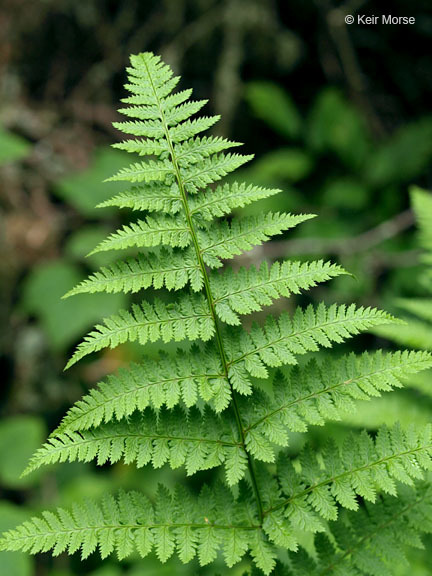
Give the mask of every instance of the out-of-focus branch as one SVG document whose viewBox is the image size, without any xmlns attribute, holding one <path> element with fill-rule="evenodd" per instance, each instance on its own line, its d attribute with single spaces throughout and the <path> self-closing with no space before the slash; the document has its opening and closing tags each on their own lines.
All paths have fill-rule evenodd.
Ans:
<svg viewBox="0 0 432 576">
<path fill-rule="evenodd" d="M 333 7 L 329 0 L 316 0 L 323 13 L 329 36 L 332 40 L 335 47 L 342 71 L 354 99 L 360 108 L 364 111 L 368 118 L 372 129 L 379 138 L 385 135 L 385 130 L 381 121 L 370 101 L 364 76 L 360 65 L 346 24 L 344 19 L 347 14 L 355 14 L 360 7 L 364 4 L 363 0 L 348 2 L 337 8 Z"/>
<path fill-rule="evenodd" d="M 356 254 L 366 252 L 371 249 L 387 240 L 396 236 L 412 226 L 415 220 L 411 210 L 407 209 L 394 217 L 363 233 L 357 236 L 346 238 L 329 239 L 325 238 L 302 238 L 291 240 L 274 241 L 266 244 L 262 248 L 264 255 L 272 260 L 278 258 L 288 255 L 297 254 L 333 254 L 343 256 Z"/>
</svg>

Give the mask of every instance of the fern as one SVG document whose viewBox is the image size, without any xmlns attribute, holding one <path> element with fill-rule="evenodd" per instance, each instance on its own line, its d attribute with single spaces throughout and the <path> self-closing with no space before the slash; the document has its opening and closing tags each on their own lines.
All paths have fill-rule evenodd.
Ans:
<svg viewBox="0 0 432 576">
<path fill-rule="evenodd" d="M 119 111 L 129 119 L 114 126 L 133 137 L 114 146 L 141 157 L 110 178 L 132 184 L 124 191 L 100 204 L 144 212 L 141 217 L 112 234 L 92 252 L 135 249 L 139 252 L 99 270 L 65 295 L 101 292 L 137 292 L 151 287 L 168 291 L 159 299 L 150 297 L 98 324 L 79 345 L 66 367 L 86 356 L 128 342 L 191 342 L 173 354 L 160 353 L 156 359 L 147 357 L 108 376 L 71 408 L 57 429 L 30 462 L 27 473 L 43 465 L 72 461 L 107 463 L 183 467 L 188 475 L 204 470 L 224 467 L 221 475 L 197 495 L 178 485 L 174 493 L 161 486 L 153 502 L 136 492 L 107 495 L 99 505 L 92 502 L 44 514 L 3 535 L 1 549 L 72 554 L 80 549 L 83 559 L 97 549 L 103 558 L 115 552 L 120 560 L 135 552 L 144 557 L 154 549 L 162 563 L 176 552 L 184 563 L 197 556 L 201 566 L 212 562 L 220 551 L 229 569 L 248 553 L 257 569 L 268 575 L 274 570 L 280 547 L 296 551 L 300 532 L 329 532 L 340 508 L 358 509 L 360 499 L 378 503 L 371 513 L 378 523 L 386 516 L 381 493 L 396 494 L 400 483 L 412 485 L 431 467 L 432 441 L 430 428 L 380 430 L 375 438 L 355 432 L 343 446 L 329 445 L 320 453 L 309 443 L 295 461 L 285 449 L 293 432 L 305 432 L 310 425 L 339 419 L 344 412 L 355 410 L 355 400 L 373 397 L 403 385 L 408 376 L 432 366 L 432 356 L 427 352 L 366 353 L 362 355 L 324 356 L 323 351 L 377 325 L 397 322 L 391 315 L 373 308 L 321 304 L 270 317 L 246 330 L 243 317 L 346 272 L 330 262 L 278 262 L 232 271 L 224 262 L 313 217 L 276 212 L 246 218 L 230 217 L 233 210 L 279 193 L 275 190 L 236 182 L 212 185 L 252 158 L 228 151 L 240 144 L 219 137 L 197 136 L 218 121 L 218 116 L 190 119 L 206 102 L 190 100 L 192 90 L 173 92 L 180 79 L 156 55 L 145 53 L 130 57 L 127 105 Z M 329 545 L 343 564 L 343 543 L 333 536 Z M 315 562 L 298 553 L 303 569 Z M 355 546 L 359 536 L 353 528 L 349 546 Z M 310 352 L 317 357 L 303 359 Z"/>
<path fill-rule="evenodd" d="M 421 259 L 425 266 L 418 278 L 419 283 L 423 286 L 425 293 L 424 297 L 410 298 L 399 298 L 394 301 L 395 307 L 402 312 L 402 317 L 405 321 L 405 325 L 400 326 L 398 330 L 388 326 L 374 329 L 378 335 L 388 338 L 399 344 L 422 350 L 432 350 L 432 225 L 432 195 L 427 191 L 414 187 L 411 191 L 412 204 L 419 228 L 418 240 L 423 251 Z M 430 395 L 430 372 L 422 378 L 418 376 L 412 379 L 412 384 Z"/>
<path fill-rule="evenodd" d="M 432 533 L 432 491 L 429 483 L 421 483 L 414 488 L 403 488 L 398 499 L 390 496 L 381 496 L 375 505 L 367 505 L 357 511 L 343 515 L 332 525 L 330 534 L 320 533 L 315 540 L 316 553 L 313 557 L 301 548 L 297 553 L 290 553 L 288 563 L 278 565 L 278 573 L 282 576 L 322 576 L 332 574 L 336 576 L 361 576 L 366 575 L 393 576 L 395 567 L 409 569 L 409 565 L 406 555 L 406 547 L 423 548 L 420 535 Z"/>
</svg>

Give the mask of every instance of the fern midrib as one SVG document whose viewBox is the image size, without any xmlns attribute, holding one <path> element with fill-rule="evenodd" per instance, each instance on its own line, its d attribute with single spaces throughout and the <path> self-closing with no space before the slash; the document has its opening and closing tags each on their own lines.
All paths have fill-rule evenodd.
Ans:
<svg viewBox="0 0 432 576">
<path fill-rule="evenodd" d="M 355 468 L 349 470 L 315 484 L 304 490 L 294 495 L 275 506 L 264 511 L 264 516 L 286 506 L 291 502 L 306 495 L 320 487 L 333 483 L 335 481 L 347 476 L 350 476 L 358 472 L 371 469 L 384 463 L 407 455 L 414 454 L 421 451 L 428 451 L 432 449 L 432 444 L 408 450 L 387 456 L 368 464 Z"/>
<path fill-rule="evenodd" d="M 261 525 L 252 525 L 246 526 L 233 524 L 229 525 L 215 524 L 210 522 L 208 523 L 163 523 L 141 524 L 118 524 L 110 525 L 104 524 L 103 526 L 97 525 L 91 525 L 80 528 L 67 529 L 61 530 L 57 529 L 30 535 L 27 534 L 21 537 L 14 537 L 12 541 L 17 542 L 28 540 L 30 538 L 34 538 L 52 535 L 53 533 L 58 534 L 73 534 L 85 532 L 91 530 L 97 530 L 98 532 L 106 530 L 117 530 L 121 529 L 136 530 L 144 528 L 150 529 L 155 528 L 173 528 L 188 527 L 197 529 L 204 528 L 212 528 L 228 530 L 246 530 L 248 531 L 261 530 Z"/>
<path fill-rule="evenodd" d="M 227 245 L 231 244 L 245 236 L 249 235 L 252 231 L 256 232 L 258 230 L 264 234 L 265 236 L 269 236 L 275 233 L 272 232 L 270 233 L 264 231 L 269 229 L 273 225 L 266 223 L 262 228 L 256 227 L 252 229 L 248 229 L 229 238 L 224 238 L 210 245 L 200 249 L 200 254 L 203 254 L 221 245 Z M 232 231 L 232 228 L 229 230 Z"/>
<path fill-rule="evenodd" d="M 109 334 L 116 334 L 133 329 L 138 329 L 144 327 L 155 325 L 160 325 L 174 322 L 179 321 L 194 319 L 209 318 L 209 314 L 194 314 L 190 315 L 183 315 L 166 319 L 161 319 L 149 321 L 140 322 L 136 322 L 121 328 L 117 329 L 109 329 L 109 327 L 101 325 L 103 329 L 108 328 Z M 94 332 L 100 336 L 105 337 L 108 335 L 99 331 L 97 326 Z M 129 313 L 133 316 L 133 313 Z M 94 339 L 98 339 L 95 336 Z"/>
<path fill-rule="evenodd" d="M 198 205 L 190 211 L 191 215 L 198 213 L 205 209 L 209 207 L 220 203 L 222 198 L 217 197 L 214 199 L 210 199 L 200 204 L 196 204 Z M 243 198 L 250 198 L 250 192 L 245 191 L 241 193 L 231 194 L 228 199 L 223 199 L 229 206 L 230 200 L 234 199 Z"/>
<path fill-rule="evenodd" d="M 64 443 L 60 446 L 56 446 L 50 445 L 45 449 L 47 454 L 54 454 L 58 452 L 61 452 L 66 449 L 72 449 L 76 446 L 117 439 L 136 438 L 160 440 L 160 439 L 184 441 L 185 442 L 194 442 L 206 444 L 219 444 L 225 446 L 241 446 L 241 442 L 231 442 L 218 439 L 209 439 L 201 437 L 183 436 L 170 435 L 166 434 L 148 433 L 149 434 L 139 433 L 120 432 L 118 433 L 101 435 L 90 438 L 76 438 L 77 442 L 69 445 L 69 444 Z M 59 440 L 63 442 L 61 438 L 55 437 L 51 440 Z M 70 440 L 74 443 L 74 439 L 69 437 Z M 77 430 L 74 434 L 81 434 Z"/>
<path fill-rule="evenodd" d="M 242 355 L 228 362 L 228 366 L 234 365 L 251 355 L 259 355 L 260 351 L 273 346 L 283 341 L 301 336 L 317 329 L 321 330 L 330 326 L 342 325 L 346 326 L 347 324 L 356 320 L 358 318 L 339 319 L 341 320 L 329 321 L 321 324 L 308 327 L 302 330 L 292 333 L 288 335 L 284 335 L 279 338 L 273 340 L 263 346 L 257 347 L 253 350 Z M 364 322 L 368 322 L 370 318 L 362 317 L 358 319 Z M 384 316 L 382 320 L 386 320 Z"/>
<path fill-rule="evenodd" d="M 199 167 L 200 163 L 203 164 L 209 164 L 206 166 L 194 173 L 188 178 L 183 178 L 183 183 L 187 183 L 190 180 L 198 176 L 202 175 L 223 169 L 227 164 L 229 167 L 231 158 L 225 154 L 225 159 L 226 161 L 219 164 L 216 166 L 211 165 L 211 157 L 208 157 L 201 161 L 195 164 L 192 164 L 192 166 Z"/>
<path fill-rule="evenodd" d="M 153 382 L 149 382 L 144 385 L 124 391 L 123 390 L 119 393 L 105 400 L 105 401 L 78 415 L 72 419 L 60 424 L 58 431 L 60 431 L 65 426 L 70 427 L 73 423 L 82 419 L 93 413 L 102 409 L 107 405 L 114 403 L 119 399 L 132 395 L 138 394 L 142 391 L 153 386 L 167 384 L 171 382 L 180 382 L 184 380 L 189 380 L 194 377 L 198 379 L 203 378 L 216 379 L 225 378 L 225 376 L 221 374 L 209 374 L 191 374 L 186 376 L 167 378 L 160 380 L 156 380 Z M 81 400 L 88 406 L 88 404 L 85 399 Z M 102 391 L 98 390 L 96 391 L 100 392 Z"/>
<path fill-rule="evenodd" d="M 87 286 L 104 285 L 109 281 L 113 283 L 118 281 L 129 280 L 130 278 L 146 276 L 152 277 L 158 274 L 164 274 L 172 272 L 195 270 L 198 268 L 192 265 L 188 266 L 169 267 L 145 271 L 133 272 L 130 268 L 128 263 L 128 271 L 124 273 L 113 276 L 105 275 L 102 270 L 97 273 L 103 275 L 101 279 L 99 276 L 93 275 L 88 279 L 83 281 L 78 287 L 86 288 Z M 105 269 L 111 273 L 117 272 L 111 267 Z"/>
<path fill-rule="evenodd" d="M 263 507 L 255 473 L 250 455 L 246 449 L 245 436 L 240 414 L 234 390 L 228 376 L 228 365 L 217 318 L 210 285 L 209 279 L 202 255 L 195 229 L 189 210 L 187 195 L 184 186 L 180 169 L 178 164 L 170 134 L 163 109 L 146 62 L 144 62 L 152 89 L 156 100 L 169 149 L 170 154 L 181 196 L 187 222 L 203 278 L 206 295 L 215 329 L 215 335 L 225 375 L 230 387 L 232 400 L 231 404 L 234 412 L 237 426 L 243 449 L 246 454 L 249 472 L 258 509 L 258 515 L 261 525 L 263 518 Z"/>
<path fill-rule="evenodd" d="M 291 275 L 280 276 L 276 278 L 269 278 L 253 285 L 230 292 L 227 293 L 215 299 L 215 303 L 218 303 L 222 301 L 227 300 L 233 296 L 250 292 L 254 293 L 253 292 L 254 290 L 262 288 L 279 284 L 286 285 L 288 281 L 293 280 L 297 283 L 299 278 L 305 280 L 310 277 L 314 277 L 314 273 L 317 272 L 313 270 L 303 274 Z M 292 292 L 289 288 L 288 291 L 290 295 Z M 271 269 L 268 269 L 269 273 L 271 273 Z M 261 270 L 256 269 L 258 273 Z"/>
<path fill-rule="evenodd" d="M 278 413 L 287 409 L 293 406 L 312 399 L 317 398 L 322 395 L 330 393 L 335 390 L 344 386 L 370 378 L 377 375 L 393 371 L 398 368 L 391 367 L 382 369 L 363 375 L 346 380 L 332 386 L 329 386 L 323 389 L 305 396 L 296 399 L 288 403 L 282 405 L 267 414 L 246 428 L 245 427 L 245 432 L 247 432 Z M 405 368 L 408 365 L 404 365 Z"/>
<path fill-rule="evenodd" d="M 134 234 L 129 234 L 121 229 L 119 233 L 115 234 L 110 238 L 116 239 L 119 237 L 127 236 L 127 238 L 133 238 L 141 236 L 145 234 L 153 233 L 152 234 L 175 233 L 177 234 L 182 231 L 185 232 L 185 231 L 189 232 L 189 229 L 186 227 L 180 227 L 170 226 L 162 228 L 163 227 L 152 228 L 148 222 L 149 221 L 139 220 L 139 221 L 132 223 L 138 225 L 141 223 L 144 224 L 149 228 L 146 230 L 141 229 L 137 232 L 132 233 Z"/>
<path fill-rule="evenodd" d="M 374 536 L 378 534 L 416 506 L 424 501 L 426 497 L 426 492 L 421 497 L 417 499 L 409 505 L 406 506 L 396 514 L 393 515 L 385 522 L 376 526 L 374 530 L 358 540 L 355 546 L 353 546 L 346 550 L 345 553 L 340 556 L 334 561 L 322 570 L 320 573 L 322 575 L 330 573 L 334 568 L 336 566 L 341 563 L 356 550 L 361 549 L 366 542 L 372 540 Z"/>
</svg>

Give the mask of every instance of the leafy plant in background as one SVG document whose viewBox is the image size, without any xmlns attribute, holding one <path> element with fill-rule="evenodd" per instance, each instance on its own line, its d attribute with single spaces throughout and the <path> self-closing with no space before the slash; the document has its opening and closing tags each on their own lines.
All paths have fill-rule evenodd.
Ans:
<svg viewBox="0 0 432 576">
<path fill-rule="evenodd" d="M 432 350 L 432 254 L 432 198 L 430 193 L 417 187 L 412 187 L 411 192 L 412 205 L 418 223 L 419 231 L 419 243 L 423 251 L 421 261 L 424 267 L 415 278 L 416 282 L 412 285 L 417 289 L 417 296 L 403 297 L 390 299 L 390 304 L 401 314 L 406 323 L 397 330 L 387 327 L 377 327 L 374 331 L 379 335 L 402 345 L 421 350 Z M 431 389 L 432 375 L 430 371 L 410 377 L 409 383 L 418 391 L 424 394 L 422 405 L 429 413 L 432 409 L 431 398 Z M 400 408 L 401 413 L 407 409 L 406 401 Z"/>
<path fill-rule="evenodd" d="M 269 252 L 280 257 L 288 254 L 317 255 L 321 256 L 338 255 L 342 264 L 355 273 L 358 280 L 354 285 L 346 276 L 332 284 L 334 298 L 356 298 L 370 301 L 380 290 L 378 283 L 382 272 L 392 271 L 386 282 L 386 289 L 394 292 L 401 281 L 409 285 L 410 276 L 402 266 L 406 244 L 402 243 L 397 231 L 389 240 L 386 233 L 376 239 L 377 249 L 371 250 L 370 237 L 364 232 L 404 211 L 407 205 L 405 191 L 409 183 L 425 177 L 432 158 L 432 117 L 425 116 L 377 139 L 369 132 L 365 116 L 335 88 L 327 86 L 319 92 L 303 118 L 291 96 L 282 88 L 270 82 L 256 81 L 245 85 L 245 97 L 254 115 L 267 125 L 259 132 L 264 149 L 260 158 L 251 168 L 244 171 L 243 177 L 259 184 L 284 187 L 284 195 L 265 200 L 267 209 L 308 206 L 326 216 L 310 223 L 296 234 L 308 238 L 288 246 L 281 242 L 277 248 Z M 279 148 L 274 146 L 275 139 L 280 141 Z M 244 209 L 253 213 L 255 206 Z M 411 223 L 410 217 L 406 214 L 405 222 Z M 397 258 L 394 251 L 401 251 Z M 410 262 L 407 254 L 404 260 Z M 267 152 L 270 143 L 272 150 Z"/>
<path fill-rule="evenodd" d="M 310 202 L 314 202 L 319 195 L 323 205 L 339 210 L 364 210 L 380 195 L 381 210 L 388 210 L 387 195 L 422 175 L 428 167 L 432 158 L 432 117 L 425 117 L 405 126 L 382 142 L 375 142 L 369 133 L 365 121 L 355 107 L 347 101 L 340 92 L 333 88 L 327 87 L 318 94 L 304 121 L 290 95 L 278 86 L 269 82 L 256 81 L 247 84 L 245 96 L 255 116 L 263 120 L 272 130 L 286 141 L 286 145 L 262 156 L 249 171 L 250 177 L 262 182 L 269 182 L 307 185 L 304 180 L 313 176 L 315 166 L 323 159 L 330 168 L 324 178 L 321 173 L 321 182 L 311 190 Z M 296 199 L 295 189 L 286 196 L 288 203 Z"/>
<path fill-rule="evenodd" d="M 93 252 L 139 248 L 139 254 L 100 269 L 68 294 L 101 292 L 132 293 L 152 287 L 162 293 L 107 318 L 85 337 L 68 364 L 68 368 L 86 355 L 127 342 L 193 342 L 179 346 L 176 356 L 162 351 L 157 362 L 147 358 L 110 376 L 70 409 L 59 427 L 29 463 L 28 472 L 50 463 L 79 460 L 143 465 L 185 467 L 188 475 L 214 468 L 225 470 L 197 494 L 178 484 L 173 493 L 162 485 L 152 501 L 139 492 L 110 493 L 99 503 L 76 504 L 70 512 L 62 508 L 33 519 L 4 534 L 1 549 L 72 554 L 80 549 L 84 559 L 98 548 L 103 559 L 115 551 L 120 560 L 134 553 L 144 557 L 154 549 L 163 563 L 176 552 L 184 564 L 197 556 L 201 566 L 214 562 L 220 550 L 228 568 L 249 552 L 257 569 L 269 575 L 279 559 L 294 573 L 377 573 L 377 566 L 387 566 L 396 528 L 404 530 L 397 543 L 417 545 L 432 501 L 421 471 L 431 468 L 432 432 L 430 427 L 380 429 L 375 437 L 355 432 L 341 445 L 330 442 L 318 453 L 312 443 L 294 460 L 286 450 L 292 432 L 305 432 L 310 424 L 321 424 L 355 408 L 354 402 L 401 386 L 403 377 L 432 366 L 432 355 L 424 351 L 352 354 L 320 358 L 320 351 L 379 324 L 396 322 L 389 314 L 372 308 L 317 305 L 272 317 L 245 330 L 241 317 L 345 272 L 339 266 L 321 261 L 306 263 L 290 261 L 237 270 L 223 267 L 223 262 L 312 217 L 275 212 L 228 220 L 231 210 L 277 194 L 279 190 L 238 183 L 208 187 L 251 158 L 227 151 L 238 144 L 219 137 L 197 137 L 216 122 L 218 117 L 191 118 L 206 102 L 190 100 L 191 90 L 173 92 L 179 80 L 158 57 L 148 52 L 130 58 L 127 105 L 121 112 L 133 119 L 116 126 L 134 137 L 115 146 L 147 158 L 119 171 L 112 180 L 131 182 L 132 186 L 101 205 L 132 208 L 149 214 L 109 235 Z M 319 533 L 316 559 L 296 550 L 305 533 Z M 360 498 L 372 504 L 337 520 L 341 509 L 358 510 Z M 317 353 L 313 360 L 301 359 L 309 352 Z M 365 522 L 369 532 L 359 534 Z"/>
<path fill-rule="evenodd" d="M 416 298 L 400 298 L 394 303 L 398 309 L 405 313 L 406 325 L 397 330 L 387 329 L 377 332 L 401 344 L 418 349 L 432 350 L 432 233 L 432 198 L 429 192 L 414 187 L 411 191 L 412 204 L 417 219 L 420 232 L 419 238 L 420 244 L 424 251 L 422 259 L 427 268 L 418 278 L 419 284 L 424 288 L 425 296 Z"/>
</svg>

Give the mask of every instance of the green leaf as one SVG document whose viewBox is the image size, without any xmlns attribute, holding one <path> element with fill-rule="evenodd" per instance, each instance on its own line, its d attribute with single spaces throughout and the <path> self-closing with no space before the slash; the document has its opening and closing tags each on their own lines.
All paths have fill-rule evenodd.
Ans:
<svg viewBox="0 0 432 576">
<path fill-rule="evenodd" d="M 0 554 L 0 576 L 32 576 L 34 572 L 33 560 L 26 555 L 2 551 Z M 6 501 L 0 501 L 0 531 L 3 532 L 10 529 L 19 523 L 25 521 L 26 513 L 23 508 Z"/>
<path fill-rule="evenodd" d="M 27 156 L 31 148 L 31 146 L 29 142 L 23 138 L 17 135 L 0 128 L 0 165 L 19 160 Z"/>
<path fill-rule="evenodd" d="M 261 119 L 277 132 L 283 136 L 290 139 L 299 137 L 302 127 L 301 117 L 290 95 L 275 83 L 260 81 L 247 83 L 245 96 L 256 117 Z"/>
<path fill-rule="evenodd" d="M 78 210 L 82 215 L 101 217 L 109 213 L 108 209 L 100 210 L 96 208 L 96 205 L 123 189 L 121 183 L 111 183 L 107 184 L 103 182 L 112 174 L 114 170 L 122 168 L 129 158 L 126 154 L 112 150 L 103 148 L 96 150 L 88 168 L 80 173 L 67 176 L 56 183 L 54 191 L 58 196 Z"/>
<path fill-rule="evenodd" d="M 46 434 L 45 426 L 42 420 L 38 418 L 30 416 L 13 416 L 15 417 L 4 418 L 0 423 L 0 459 L 2 463 L 0 467 L 0 484 L 6 487 L 15 489 L 24 488 L 32 485 L 37 481 L 40 474 L 30 478 L 21 477 L 22 472 L 26 466 L 31 455 L 39 446 Z"/>
<path fill-rule="evenodd" d="M 52 263 L 42 264 L 34 270 L 26 280 L 23 290 L 21 305 L 25 311 L 38 317 L 44 329 L 52 347 L 56 350 L 62 350 L 74 342 L 80 334 L 102 316 L 112 314 L 125 304 L 125 296 L 121 294 L 112 295 L 104 294 L 93 296 L 85 294 L 80 295 L 73 301 L 62 300 L 64 293 L 73 285 L 78 283 L 82 277 L 79 268 L 75 265 L 62 262 L 54 262 Z"/>
</svg>

